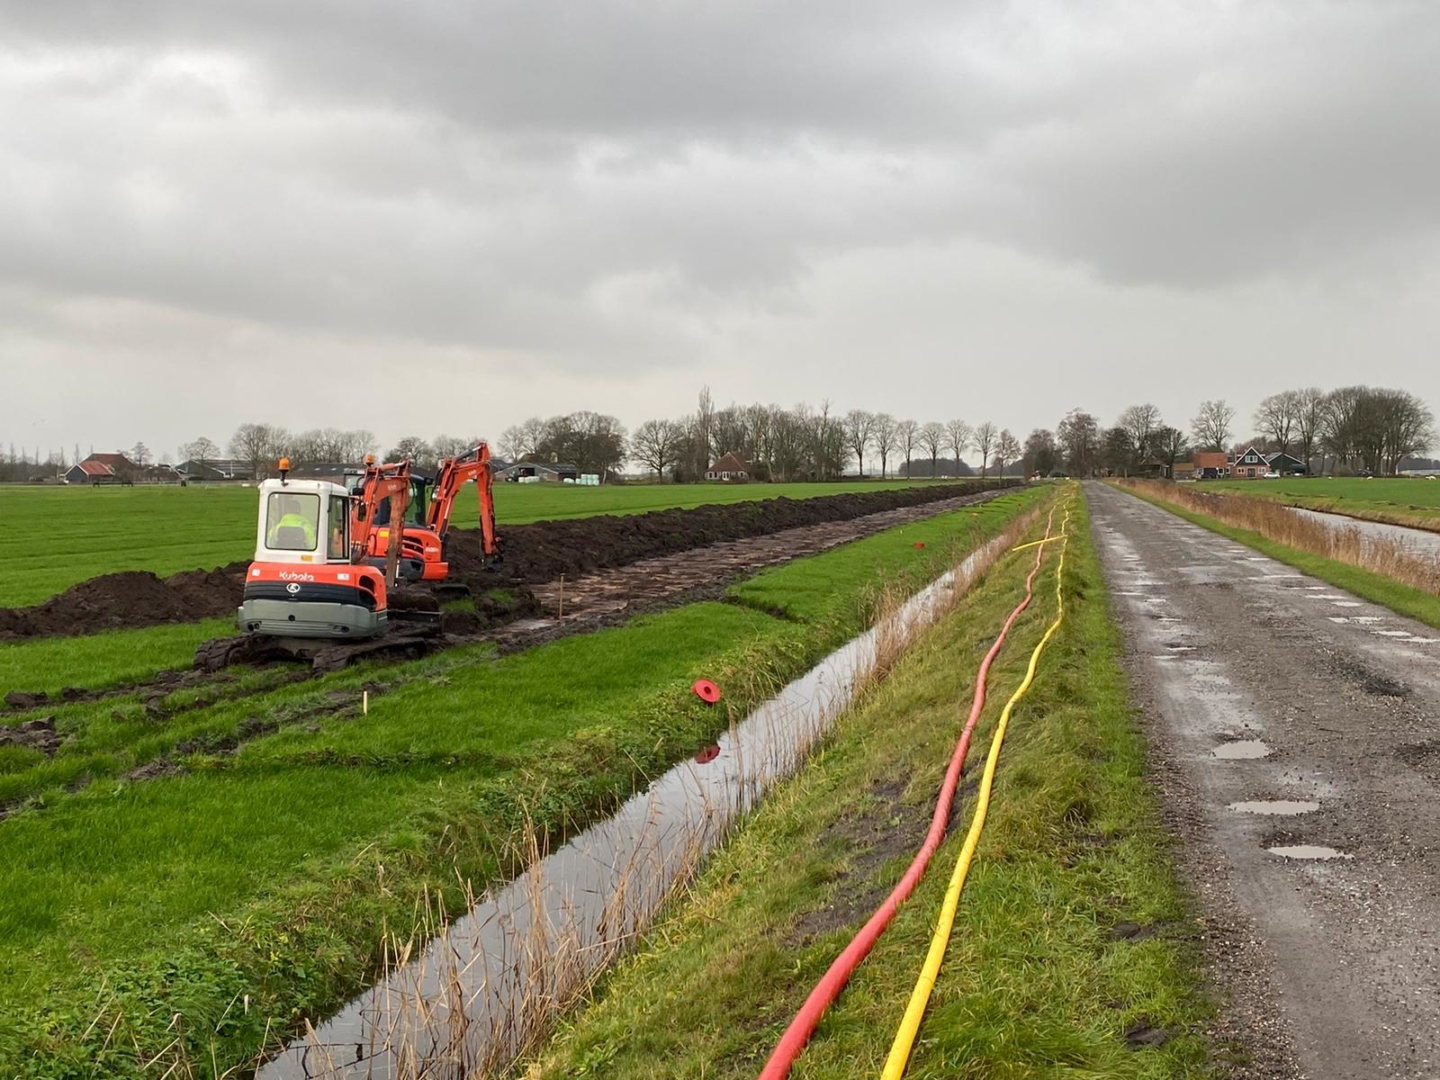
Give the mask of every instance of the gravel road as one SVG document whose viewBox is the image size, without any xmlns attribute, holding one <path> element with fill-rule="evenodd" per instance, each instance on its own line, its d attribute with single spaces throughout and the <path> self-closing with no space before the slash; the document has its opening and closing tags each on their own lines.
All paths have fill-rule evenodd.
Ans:
<svg viewBox="0 0 1440 1080">
<path fill-rule="evenodd" d="M 1185 868 L 1201 900 L 1208 961 L 1233 1002 L 1221 1020 L 1219 1036 L 1243 1043 L 1252 1059 L 1233 1068 L 1236 1077 L 1383 1078 L 1440 1077 L 1440 632 L 1318 581 L 1109 486 L 1087 484 L 1094 533 L 1128 647 L 1128 668 Z"/>
</svg>

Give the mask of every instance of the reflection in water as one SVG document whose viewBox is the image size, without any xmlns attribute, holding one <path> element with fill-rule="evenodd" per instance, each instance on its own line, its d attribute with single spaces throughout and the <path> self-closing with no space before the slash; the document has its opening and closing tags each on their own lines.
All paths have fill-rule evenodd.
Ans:
<svg viewBox="0 0 1440 1080">
<path fill-rule="evenodd" d="M 1259 800 L 1236 802 L 1229 805 L 1230 810 L 1249 814 L 1290 816 L 1313 812 L 1319 808 L 1319 802 L 1286 800 Z"/>
<path fill-rule="evenodd" d="M 1347 517 L 1342 515 L 1292 507 L 1291 511 L 1303 517 L 1323 523 L 1334 530 L 1353 528 L 1365 539 L 1382 539 L 1399 543 L 1411 553 L 1435 557 L 1440 556 L 1440 533 Z"/>
<path fill-rule="evenodd" d="M 1354 856 L 1329 847 L 1314 845 L 1284 845 L 1267 848 L 1270 852 L 1287 858 L 1313 860 L 1350 859 Z"/>
<path fill-rule="evenodd" d="M 1215 757 L 1223 759 L 1256 759 L 1265 757 L 1272 751 L 1262 740 L 1238 740 L 1217 746 L 1213 752 Z"/>
<path fill-rule="evenodd" d="M 576 998 L 590 982 L 649 923 L 673 886 L 686 879 L 735 818 L 752 808 L 775 781 L 793 772 L 875 664 L 877 650 L 929 623 L 941 605 L 1012 542 L 1008 534 L 989 543 L 908 602 L 889 621 L 846 644 L 772 698 L 696 758 L 678 765 L 608 820 L 584 832 L 481 903 L 406 964 L 305 1039 L 297 1042 L 259 1071 L 260 1080 L 288 1080 L 299 1077 L 391 1078 L 478 1075 L 503 1067 L 544 1032 L 557 1010 Z"/>
</svg>

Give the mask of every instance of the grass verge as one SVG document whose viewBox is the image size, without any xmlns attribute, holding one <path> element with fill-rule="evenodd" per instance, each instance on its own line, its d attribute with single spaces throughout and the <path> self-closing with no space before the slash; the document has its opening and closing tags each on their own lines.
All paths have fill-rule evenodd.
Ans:
<svg viewBox="0 0 1440 1080">
<path fill-rule="evenodd" d="M 1375 557 L 1379 565 L 1390 565 L 1413 580 L 1433 580 L 1440 589 L 1440 576 L 1432 563 L 1422 561 L 1415 567 L 1416 558 L 1377 550 L 1382 546 L 1355 536 L 1337 544 L 1332 530 L 1322 523 L 1310 522 L 1261 501 L 1237 497 L 1207 496 L 1208 507 L 1225 514 L 1236 510 L 1238 518 L 1275 533 L 1268 536 L 1258 528 L 1248 528 L 1178 502 L 1181 493 L 1171 485 L 1157 481 L 1131 482 L 1116 485 L 1149 503 L 1326 582 L 1433 627 L 1440 628 L 1440 594 L 1399 581 L 1393 576 L 1334 558 L 1274 538 L 1274 534 L 1294 538 L 1328 551 L 1336 551 L 1356 560 Z"/>
<path fill-rule="evenodd" d="M 1203 1030 L 1211 1010 L 1199 990 L 1196 944 L 1144 770 L 1144 745 L 1128 706 L 1118 638 L 1083 512 L 1076 516 L 1065 585 L 1068 620 L 1045 654 L 1037 683 L 1015 714 L 998 775 L 996 793 L 941 975 L 907 1075 L 914 1077 L 1195 1077 L 1210 1056 Z M 902 873 L 926 829 L 939 782 L 965 714 L 978 661 L 1023 588 L 1028 553 L 1003 561 L 952 616 L 913 647 L 863 705 L 844 718 L 822 753 L 797 778 L 783 785 L 710 863 L 689 894 L 598 987 L 594 998 L 523 1072 L 531 1080 L 574 1076 L 753 1078 L 807 991 Z M 831 1010 L 793 1074 L 800 1077 L 877 1076 L 917 972 L 964 830 L 958 821 L 921 885 Z M 992 674 L 991 695 L 968 774 L 977 777 L 993 723 L 1053 611 L 1053 558 L 1037 583 L 1037 604 L 1020 622 Z M 975 781 L 960 789 L 967 819 Z"/>
<path fill-rule="evenodd" d="M 529 826 L 552 840 L 608 811 L 650 776 L 704 745 L 728 721 L 726 713 L 701 707 L 685 689 L 699 673 L 721 681 L 731 713 L 744 710 L 860 627 L 876 587 L 889 579 L 918 585 L 958 548 L 968 550 L 1047 494 L 1034 489 L 888 532 L 758 576 L 751 585 L 803 613 L 782 619 L 741 604 L 698 604 L 499 660 L 477 649 L 384 669 L 400 683 L 361 715 L 352 707 L 320 714 L 306 706 L 377 677 L 355 671 L 182 712 L 131 713 L 111 700 L 56 720 L 66 740 L 45 769 L 66 763 L 73 746 L 100 771 L 75 775 L 0 824 L 0 1062 L 5 1076 L 160 1076 L 173 1069 L 204 1074 L 242 1063 L 359 990 L 381 965 L 387 939 L 409 940 L 428 919 L 427 896 L 455 914 L 467 893 L 512 873 L 516 839 Z M 142 759 L 167 767 L 143 781 L 132 774 Z"/>
</svg>

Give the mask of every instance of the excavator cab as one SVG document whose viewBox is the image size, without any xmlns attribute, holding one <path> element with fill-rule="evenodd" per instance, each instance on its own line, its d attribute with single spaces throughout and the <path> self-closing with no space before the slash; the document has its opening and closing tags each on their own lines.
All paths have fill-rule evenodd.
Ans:
<svg viewBox="0 0 1440 1080">
<path fill-rule="evenodd" d="M 261 483 L 255 557 L 247 573 L 238 621 L 243 632 L 284 638 L 369 637 L 384 632 L 387 618 L 383 569 L 352 563 L 352 496 L 343 486 L 316 480 L 289 480 L 282 478 Z"/>
</svg>

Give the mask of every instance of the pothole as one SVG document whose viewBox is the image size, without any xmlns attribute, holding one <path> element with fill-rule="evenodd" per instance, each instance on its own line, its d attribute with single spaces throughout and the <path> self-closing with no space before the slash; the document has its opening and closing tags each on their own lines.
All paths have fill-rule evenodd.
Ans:
<svg viewBox="0 0 1440 1080">
<path fill-rule="evenodd" d="M 1348 860 L 1354 856 L 1326 846 L 1301 844 L 1274 846 L 1267 848 L 1269 852 L 1286 858 L 1306 860 L 1333 860 L 1337 859 Z"/>
<path fill-rule="evenodd" d="M 1213 752 L 1215 757 L 1228 760 L 1259 759 L 1267 756 L 1272 752 L 1267 744 L 1260 740 L 1237 740 L 1217 746 Z"/>
<path fill-rule="evenodd" d="M 1237 812 L 1261 815 L 1271 815 L 1288 816 L 1309 813 L 1319 809 L 1319 803 L 1311 801 L 1283 800 L 1255 800 L 1235 802 L 1229 805 L 1229 809 Z"/>
</svg>

